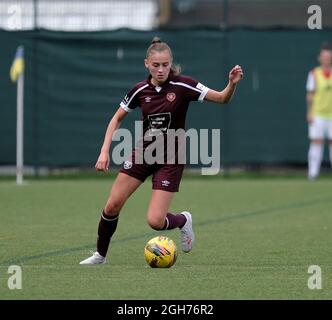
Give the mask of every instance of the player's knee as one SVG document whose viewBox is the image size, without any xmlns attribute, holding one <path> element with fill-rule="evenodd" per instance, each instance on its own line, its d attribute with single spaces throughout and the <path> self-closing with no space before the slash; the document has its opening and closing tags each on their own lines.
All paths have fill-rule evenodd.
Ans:
<svg viewBox="0 0 332 320">
<path fill-rule="evenodd" d="M 108 201 L 104 209 L 104 211 L 106 215 L 110 215 L 119 214 L 121 209 L 123 205 L 122 201 L 116 200 L 111 200 L 109 201 Z"/>
<path fill-rule="evenodd" d="M 155 218 L 148 218 L 147 221 L 150 227 L 155 230 L 162 230 L 164 226 L 165 222 Z"/>
</svg>

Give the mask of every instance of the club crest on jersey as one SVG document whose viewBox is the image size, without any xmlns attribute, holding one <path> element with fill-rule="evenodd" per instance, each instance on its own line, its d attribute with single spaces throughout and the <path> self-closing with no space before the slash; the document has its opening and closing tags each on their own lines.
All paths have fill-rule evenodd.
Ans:
<svg viewBox="0 0 332 320">
<path fill-rule="evenodd" d="M 166 97 L 168 101 L 173 102 L 176 98 L 176 94 L 172 92 L 170 93 L 168 93 Z"/>
</svg>

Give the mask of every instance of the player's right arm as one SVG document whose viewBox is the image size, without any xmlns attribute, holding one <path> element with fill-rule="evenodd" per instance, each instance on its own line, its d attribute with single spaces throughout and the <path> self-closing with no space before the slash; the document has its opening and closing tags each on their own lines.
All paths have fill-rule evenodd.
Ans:
<svg viewBox="0 0 332 320">
<path fill-rule="evenodd" d="M 140 82 L 133 87 L 124 98 L 120 104 L 119 108 L 111 120 L 106 131 L 103 145 L 95 167 L 98 171 L 102 171 L 107 172 L 109 167 L 110 161 L 110 157 L 109 153 L 112 140 L 114 132 L 119 128 L 122 121 L 126 116 L 130 112 L 134 109 L 139 106 L 138 93 L 149 85 L 144 82 Z"/>
<path fill-rule="evenodd" d="M 308 75 L 306 89 L 307 93 L 306 94 L 307 112 L 307 121 L 309 124 L 313 121 L 312 106 L 314 96 L 315 92 L 315 83 L 314 70 L 310 71 Z"/>
<path fill-rule="evenodd" d="M 113 135 L 116 130 L 120 127 L 122 121 L 128 113 L 121 106 L 116 112 L 110 121 L 107 128 L 104 139 L 100 154 L 97 161 L 95 165 L 96 170 L 106 172 L 108 171 L 110 162 L 110 157 L 109 153 Z"/>
<path fill-rule="evenodd" d="M 307 121 L 309 124 L 313 121 L 312 106 L 313 99 L 314 95 L 314 92 L 307 92 L 306 96 L 307 108 Z"/>
</svg>

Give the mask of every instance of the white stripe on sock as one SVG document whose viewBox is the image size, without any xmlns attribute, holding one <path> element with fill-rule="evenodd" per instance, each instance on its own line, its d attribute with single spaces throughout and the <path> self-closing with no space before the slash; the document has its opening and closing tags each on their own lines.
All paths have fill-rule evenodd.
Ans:
<svg viewBox="0 0 332 320">
<path fill-rule="evenodd" d="M 117 220 L 119 216 L 113 217 L 115 218 L 112 218 L 108 219 L 110 218 L 105 218 L 103 214 L 101 216 L 104 220 L 109 221 L 113 221 Z"/>
<path fill-rule="evenodd" d="M 167 217 L 165 218 L 166 220 L 166 226 L 165 230 L 167 230 L 169 226 L 169 221 Z"/>
</svg>

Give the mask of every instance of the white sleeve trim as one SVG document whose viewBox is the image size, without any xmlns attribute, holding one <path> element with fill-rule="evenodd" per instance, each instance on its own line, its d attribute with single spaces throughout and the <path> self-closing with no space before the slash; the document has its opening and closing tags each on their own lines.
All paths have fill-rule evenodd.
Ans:
<svg viewBox="0 0 332 320">
<path fill-rule="evenodd" d="M 128 111 L 128 113 L 133 111 L 133 109 L 131 109 L 126 105 L 122 102 L 120 103 L 120 107 L 126 111 L 127 113 Z"/>
<path fill-rule="evenodd" d="M 182 86 L 198 92 L 201 93 L 202 90 L 199 89 L 191 86 L 185 83 L 181 82 L 176 82 L 170 81 L 171 84 L 176 85 Z"/>
<path fill-rule="evenodd" d="M 210 89 L 202 84 L 200 83 L 198 83 L 196 87 L 202 90 L 202 91 L 198 99 L 199 102 L 203 102 L 206 95 Z"/>
<path fill-rule="evenodd" d="M 132 109 L 128 107 L 130 104 L 132 100 L 136 95 L 137 94 L 145 88 L 149 86 L 149 84 L 147 84 L 139 88 L 134 92 L 130 98 L 127 103 L 121 102 L 120 105 L 126 112 L 130 112 L 134 109 Z"/>
<path fill-rule="evenodd" d="M 182 86 L 188 88 L 197 92 L 201 94 L 200 95 L 198 99 L 198 101 L 203 102 L 204 99 L 209 89 L 209 88 L 200 83 L 197 84 L 196 87 L 193 87 L 185 83 L 181 82 L 176 82 L 170 81 L 171 84 L 176 85 Z"/>
<path fill-rule="evenodd" d="M 312 92 L 315 91 L 316 87 L 315 78 L 314 74 L 311 70 L 311 72 L 309 72 L 306 85 L 306 89 L 308 92 Z"/>
</svg>

